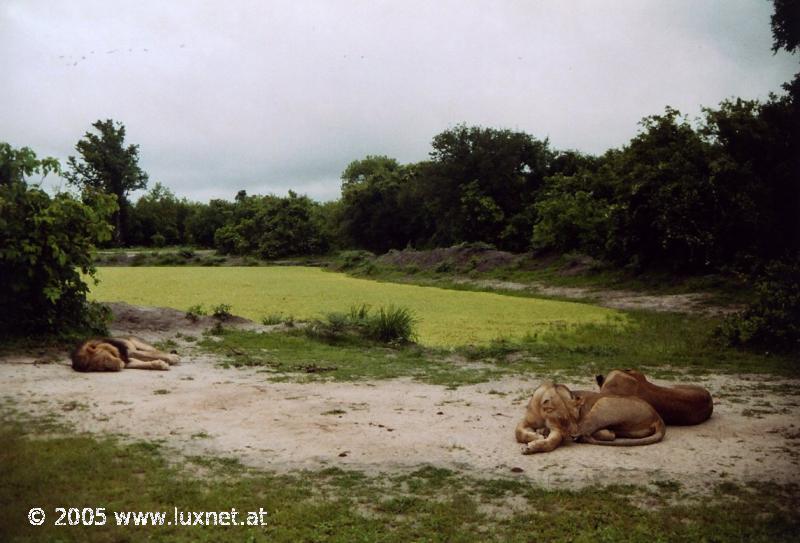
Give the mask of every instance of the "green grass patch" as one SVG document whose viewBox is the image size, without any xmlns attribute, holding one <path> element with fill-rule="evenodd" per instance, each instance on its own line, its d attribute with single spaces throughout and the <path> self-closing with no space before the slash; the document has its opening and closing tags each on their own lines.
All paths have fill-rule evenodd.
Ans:
<svg viewBox="0 0 800 543">
<path fill-rule="evenodd" d="M 719 484 L 709 496 L 684 496 L 671 486 L 597 486 L 579 490 L 546 490 L 526 479 L 487 473 L 487 479 L 477 479 L 441 468 L 423 467 L 411 473 L 374 477 L 335 468 L 284 475 L 247 469 L 233 458 L 191 457 L 168 463 L 160 446 L 145 443 L 124 444 L 115 440 L 74 434 L 42 435 L 45 429 L 35 421 L 22 422 L 5 412 L 0 429 L 0 539 L 4 541 L 261 541 L 278 542 L 301 541 L 339 542 L 366 541 L 494 542 L 553 541 L 795 541 L 800 525 L 797 513 L 800 497 L 797 486 L 773 484 Z M 268 513 L 267 526 L 116 526 L 114 511 L 171 511 L 174 506 L 183 511 L 256 511 L 263 507 Z M 105 526 L 53 526 L 55 507 L 105 507 L 109 518 Z M 44 526 L 30 526 L 26 515 L 32 507 L 42 507 L 48 515 Z"/>
<path fill-rule="evenodd" d="M 454 350 L 408 346 L 389 347 L 348 337 L 342 338 L 333 343 L 312 337 L 300 330 L 287 332 L 265 333 L 225 330 L 216 338 L 207 337 L 198 343 L 201 348 L 222 356 L 225 364 L 240 367 L 263 367 L 274 379 L 299 381 L 381 379 L 410 377 L 424 382 L 452 386 L 485 382 L 512 374 L 543 375 L 555 379 L 570 377 L 582 379 L 617 368 L 636 367 L 653 377 L 672 378 L 710 373 L 769 373 L 796 377 L 800 371 L 797 362 L 790 357 L 740 351 L 717 344 L 711 338 L 715 320 L 676 314 L 634 312 L 629 315 L 629 326 L 588 324 L 552 330 L 541 336 L 532 335 L 521 340 L 491 342 L 484 345 L 462 347 Z"/>
<path fill-rule="evenodd" d="M 458 365 L 449 360 L 447 352 L 415 346 L 409 346 L 394 348 L 346 337 L 334 343 L 323 341 L 309 337 L 301 329 L 284 332 L 262 333 L 224 329 L 214 340 L 208 336 L 197 343 L 200 348 L 223 357 L 224 365 L 236 367 L 259 367 L 269 374 L 273 380 L 289 380 L 303 382 L 326 380 L 352 381 L 359 380 L 375 380 L 408 377 L 435 384 L 452 385 L 472 384 L 487 381 L 505 374 L 503 368 L 494 366 L 478 367 L 474 364 Z"/>
<path fill-rule="evenodd" d="M 519 338 L 532 333 L 543 333 L 554 327 L 577 324 L 604 323 L 610 318 L 623 319 L 620 312 L 587 304 L 508 296 L 484 292 L 458 291 L 432 287 L 377 282 L 307 267 L 282 266 L 278 267 L 234 267 L 218 268 L 178 267 L 108 267 L 99 269 L 100 284 L 92 287 L 91 298 L 101 301 L 123 301 L 135 304 L 173 307 L 184 311 L 201 304 L 207 308 L 230 303 L 231 312 L 259 322 L 266 316 L 282 312 L 293 315 L 297 320 L 310 320 L 334 312 L 346 313 L 353 304 L 366 304 L 374 308 L 394 306 L 408 308 L 418 321 L 417 332 L 419 343 L 431 346 L 451 346 L 486 343 L 497 338 Z"/>
</svg>

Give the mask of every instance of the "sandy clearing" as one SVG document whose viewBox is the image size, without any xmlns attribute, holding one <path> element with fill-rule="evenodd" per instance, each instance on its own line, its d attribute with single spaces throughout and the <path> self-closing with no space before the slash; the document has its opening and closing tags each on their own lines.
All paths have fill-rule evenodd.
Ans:
<svg viewBox="0 0 800 543">
<path fill-rule="evenodd" d="M 273 383 L 255 369 L 220 369 L 208 355 L 188 354 L 182 364 L 167 372 L 127 370 L 116 374 L 83 374 L 72 371 L 64 357 L 59 363 L 34 364 L 35 357 L 0 357 L 0 396 L 10 400 L 21 411 L 35 415 L 54 413 L 83 432 L 121 434 L 135 439 L 164 440 L 167 446 L 186 455 L 207 454 L 236 457 L 247 465 L 281 472 L 336 466 L 374 473 L 413 469 L 427 464 L 455 469 L 487 477 L 511 475 L 512 466 L 525 470 L 519 475 L 546 486 L 582 486 L 595 483 L 644 483 L 656 480 L 678 480 L 688 489 L 703 491 L 721 480 L 800 482 L 800 459 L 796 448 L 800 445 L 800 380 L 772 380 L 754 376 L 713 376 L 703 381 L 716 397 L 714 417 L 697 427 L 670 427 L 664 442 L 648 447 L 618 448 L 571 444 L 546 454 L 523 456 L 513 438 L 513 429 L 539 376 L 463 387 L 456 390 L 404 380 L 350 383 Z M 589 375 L 583 389 L 592 384 Z M 345 413 L 323 414 L 338 410 Z"/>
</svg>

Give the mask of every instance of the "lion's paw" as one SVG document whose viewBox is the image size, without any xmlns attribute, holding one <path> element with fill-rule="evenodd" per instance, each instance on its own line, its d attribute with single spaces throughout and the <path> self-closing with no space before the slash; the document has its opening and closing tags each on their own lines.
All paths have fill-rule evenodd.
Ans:
<svg viewBox="0 0 800 543">
<path fill-rule="evenodd" d="M 174 354 L 169 354 L 164 357 L 164 360 L 170 365 L 175 365 L 179 363 L 180 362 L 180 358 L 178 355 Z"/>
<path fill-rule="evenodd" d="M 170 364 L 163 360 L 156 360 L 158 361 L 153 361 L 154 363 L 154 369 L 161 370 L 169 370 L 169 365 Z"/>
</svg>

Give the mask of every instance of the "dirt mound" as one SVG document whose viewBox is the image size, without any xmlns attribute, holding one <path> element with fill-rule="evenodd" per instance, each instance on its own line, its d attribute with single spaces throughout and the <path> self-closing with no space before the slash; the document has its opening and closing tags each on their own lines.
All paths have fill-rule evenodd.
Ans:
<svg viewBox="0 0 800 543">
<path fill-rule="evenodd" d="M 196 334 L 213 327 L 217 322 L 216 318 L 209 316 L 200 316 L 194 321 L 187 318 L 185 312 L 170 308 L 137 306 L 121 302 L 111 302 L 106 304 L 111 310 L 114 318 L 110 326 L 111 334 L 142 334 L 150 336 L 177 333 Z M 244 318 L 236 316 L 231 316 L 223 321 L 224 326 L 246 329 L 260 329 L 264 327 Z"/>
<path fill-rule="evenodd" d="M 507 267 L 519 261 L 522 256 L 494 249 L 490 246 L 479 244 L 470 244 L 422 251 L 411 249 L 400 250 L 392 250 L 376 259 L 379 264 L 401 267 L 415 266 L 421 269 L 432 269 L 438 271 L 465 271 L 476 270 L 482 272 L 502 267 Z"/>
</svg>

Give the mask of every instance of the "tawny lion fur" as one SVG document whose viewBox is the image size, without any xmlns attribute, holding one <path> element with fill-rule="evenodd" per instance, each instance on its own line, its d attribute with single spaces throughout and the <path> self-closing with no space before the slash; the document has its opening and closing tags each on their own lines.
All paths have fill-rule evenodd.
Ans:
<svg viewBox="0 0 800 543">
<path fill-rule="evenodd" d="M 133 369 L 168 370 L 170 365 L 177 364 L 180 359 L 177 355 L 160 351 L 138 338 L 134 337 L 126 337 L 122 338 L 97 338 L 86 340 L 76 347 L 71 354 L 72 366 L 74 370 L 84 372 L 107 371 L 119 371 L 124 368 Z"/>
<path fill-rule="evenodd" d="M 597 374 L 596 379 L 601 392 L 625 396 L 636 396 L 650 403 L 668 425 L 694 425 L 705 421 L 713 414 L 713 401 L 710 392 L 702 387 L 694 385 L 676 385 L 668 387 L 659 386 L 649 382 L 643 374 L 635 370 L 629 369 L 613 370 L 605 377 Z"/>
<path fill-rule="evenodd" d="M 665 423 L 651 405 L 637 397 L 612 395 L 601 392 L 571 391 L 566 386 L 545 381 L 534 392 L 527 406 L 525 417 L 516 427 L 516 438 L 519 443 L 524 443 L 523 454 L 551 451 L 570 438 L 586 443 L 602 445 L 625 446 L 645 445 L 660 442 L 665 434 Z"/>
</svg>

